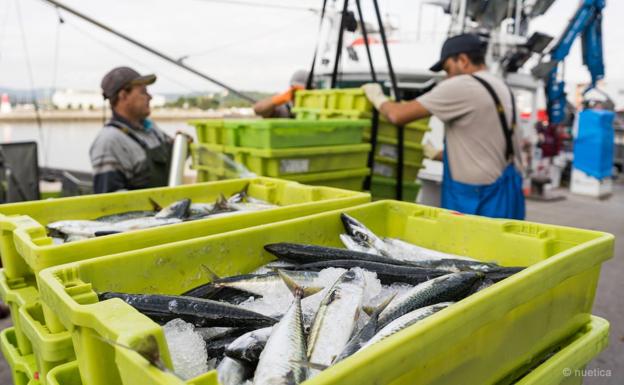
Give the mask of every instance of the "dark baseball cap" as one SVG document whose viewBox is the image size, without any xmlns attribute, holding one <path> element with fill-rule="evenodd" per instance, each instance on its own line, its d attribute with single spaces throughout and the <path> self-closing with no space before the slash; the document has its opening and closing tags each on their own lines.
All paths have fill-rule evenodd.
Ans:
<svg viewBox="0 0 624 385">
<path fill-rule="evenodd" d="M 107 73 L 103 78 L 101 82 L 101 86 L 104 98 L 109 99 L 115 96 L 119 91 L 128 86 L 133 85 L 149 85 L 154 83 L 157 78 L 155 74 L 141 75 L 136 71 L 129 67 L 117 67 Z"/>
<path fill-rule="evenodd" d="M 462 53 L 485 51 L 486 47 L 486 43 L 480 39 L 478 35 L 474 34 L 462 34 L 448 38 L 443 44 L 439 61 L 434 64 L 430 69 L 430 71 L 437 72 L 443 70 L 443 63 L 450 57 Z"/>
</svg>

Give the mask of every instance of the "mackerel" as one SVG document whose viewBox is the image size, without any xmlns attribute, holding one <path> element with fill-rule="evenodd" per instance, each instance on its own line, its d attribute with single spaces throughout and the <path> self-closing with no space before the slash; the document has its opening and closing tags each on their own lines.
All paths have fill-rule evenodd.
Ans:
<svg viewBox="0 0 624 385">
<path fill-rule="evenodd" d="M 382 311 L 379 317 L 379 323 L 382 327 L 397 318 L 416 309 L 437 303 L 451 301 L 457 301 L 462 299 L 469 294 L 474 285 L 481 281 L 484 277 L 483 273 L 469 272 L 456 273 L 448 274 L 420 284 L 397 297 Z"/>
<path fill-rule="evenodd" d="M 309 362 L 319 365 L 330 365 L 343 350 L 354 331 L 365 290 L 365 282 L 363 274 L 359 271 L 349 270 L 341 275 L 324 297 L 315 316 L 308 338 L 308 347 L 307 354 Z M 310 376 L 316 375 L 316 370 L 311 370 Z"/>
</svg>

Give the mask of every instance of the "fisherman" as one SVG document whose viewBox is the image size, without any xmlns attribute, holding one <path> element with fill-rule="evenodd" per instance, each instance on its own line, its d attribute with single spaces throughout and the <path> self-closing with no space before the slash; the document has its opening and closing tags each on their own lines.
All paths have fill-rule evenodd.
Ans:
<svg viewBox="0 0 624 385">
<path fill-rule="evenodd" d="M 366 95 L 376 108 L 393 124 L 402 126 L 413 121 L 434 115 L 445 123 L 445 141 L 444 152 L 428 144 L 423 147 L 427 158 L 444 161 L 444 171 L 442 189 L 442 207 L 464 213 L 503 218 L 525 219 L 525 204 L 522 188 L 522 162 L 519 149 L 519 134 L 516 128 L 516 112 L 513 94 L 503 80 L 488 72 L 485 63 L 485 44 L 475 34 L 463 34 L 447 39 L 442 48 L 440 60 L 429 69 L 434 72 L 444 70 L 448 76 L 429 92 L 412 101 L 401 103 L 389 101 L 379 84 L 371 83 L 363 86 Z"/>
<path fill-rule="evenodd" d="M 94 174 L 93 193 L 103 193 L 121 190 L 130 190 L 167 185 L 172 151 L 172 139 L 163 132 L 149 119 L 151 97 L 146 88 L 157 80 L 155 75 L 141 75 L 130 67 L 119 67 L 113 69 L 104 76 L 101 83 L 104 98 L 109 100 L 112 111 L 112 117 L 105 125 L 91 145 L 90 156 Z"/>
<path fill-rule="evenodd" d="M 293 113 L 291 111 L 296 91 L 305 89 L 309 72 L 304 70 L 297 70 L 292 76 L 290 80 L 290 86 L 288 90 L 280 94 L 257 101 L 253 107 L 256 114 L 261 116 L 264 118 L 289 118 L 293 117 Z"/>
</svg>

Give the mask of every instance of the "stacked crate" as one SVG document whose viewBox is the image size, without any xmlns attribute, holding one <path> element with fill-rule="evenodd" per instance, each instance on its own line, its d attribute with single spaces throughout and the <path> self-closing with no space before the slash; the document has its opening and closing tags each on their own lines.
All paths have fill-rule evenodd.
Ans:
<svg viewBox="0 0 624 385">
<path fill-rule="evenodd" d="M 360 88 L 352 89 L 333 89 L 300 91 L 296 93 L 295 106 L 293 110 L 298 120 L 320 120 L 340 118 L 355 119 L 372 119 L 372 106 Z M 373 169 L 374 176 L 371 181 L 371 193 L 374 198 L 379 199 L 394 198 L 396 194 L 398 150 L 398 132 L 397 127 L 382 118 L 379 122 Z M 422 167 L 423 155 L 423 148 L 421 143 L 424 135 L 428 130 L 428 118 L 407 124 L 404 128 L 404 144 L 403 199 L 407 201 L 415 201 L 420 185 L 416 180 L 419 171 Z M 364 133 L 365 140 L 370 141 L 371 135 L 370 125 Z"/>
<path fill-rule="evenodd" d="M 370 145 L 364 142 L 364 130 L 370 126 L 370 121 L 365 119 L 341 119 L 312 120 L 278 119 L 210 120 L 190 122 L 196 127 L 198 143 L 192 146 L 193 167 L 198 171 L 198 180 L 202 181 L 234 178 L 242 176 L 249 172 L 256 175 L 275 177 L 311 184 L 355 190 L 361 190 L 362 182 L 369 172 L 366 166 Z"/>
</svg>

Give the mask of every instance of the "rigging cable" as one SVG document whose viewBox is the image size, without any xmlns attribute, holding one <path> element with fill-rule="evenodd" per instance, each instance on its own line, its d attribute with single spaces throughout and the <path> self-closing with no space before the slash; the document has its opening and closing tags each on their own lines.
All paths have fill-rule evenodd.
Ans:
<svg viewBox="0 0 624 385">
<path fill-rule="evenodd" d="M 56 11 L 58 23 L 56 28 L 55 39 L 54 57 L 53 62 L 52 79 L 50 93 L 50 101 L 52 98 L 56 92 L 57 88 L 58 71 L 60 58 L 61 28 L 64 23 L 62 16 L 58 7 L 57 6 Z M 48 160 L 47 156 L 50 152 L 49 147 L 51 141 L 48 137 L 44 145 L 45 149 L 45 155 L 44 164 L 47 164 Z"/>
<path fill-rule="evenodd" d="M 16 10 L 21 32 L 23 47 L 25 54 L 28 75 L 32 94 L 32 102 L 34 106 L 37 124 L 40 140 L 43 146 L 44 141 L 42 122 L 34 83 L 34 79 L 26 37 L 23 20 L 19 3 L 20 0 L 15 0 Z M 45 160 L 47 156 L 45 152 L 45 148 L 43 147 L 43 154 L 44 162 L 43 167 L 47 166 Z"/>
<path fill-rule="evenodd" d="M 156 72 L 149 66 L 138 60 L 134 56 L 129 55 L 98 38 L 92 34 L 74 24 L 74 23 L 66 20 L 65 23 L 92 40 L 97 43 L 111 51 L 126 59 L 131 61 L 153 72 Z M 177 85 L 185 89 L 198 93 L 204 93 L 192 87 L 180 82 L 175 79 L 163 74 L 159 74 L 158 76 L 164 78 Z"/>
</svg>

